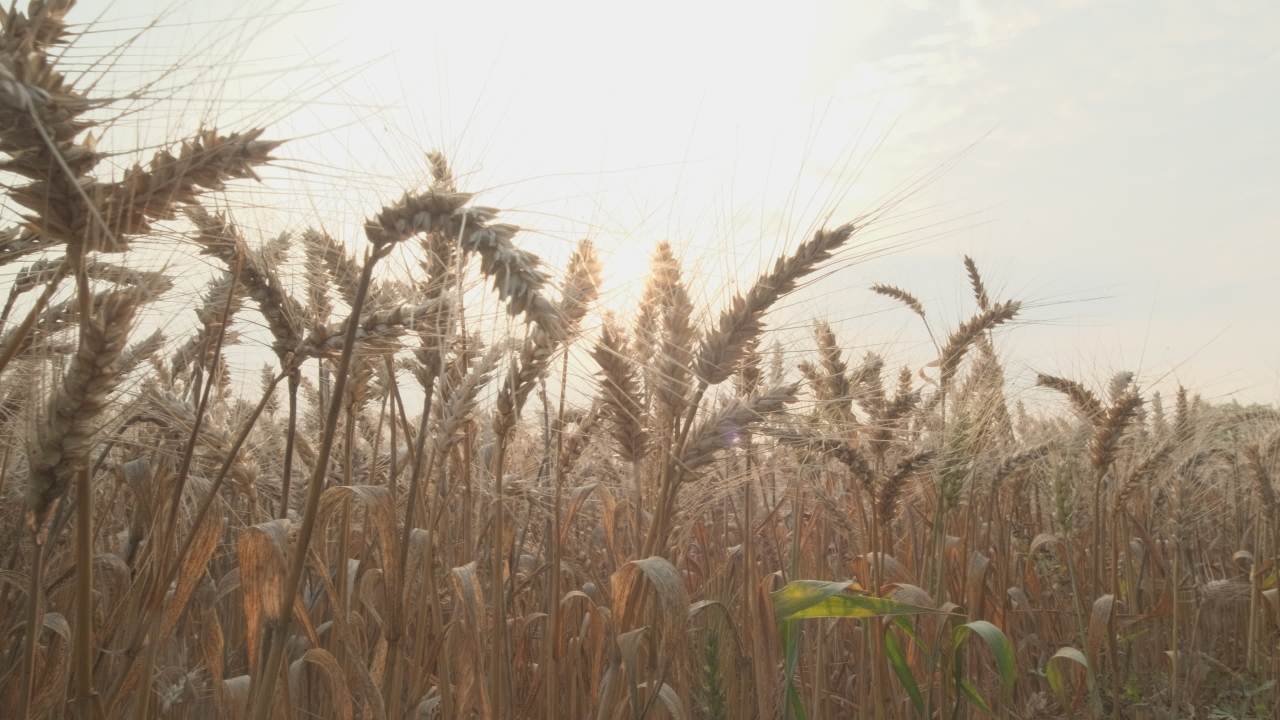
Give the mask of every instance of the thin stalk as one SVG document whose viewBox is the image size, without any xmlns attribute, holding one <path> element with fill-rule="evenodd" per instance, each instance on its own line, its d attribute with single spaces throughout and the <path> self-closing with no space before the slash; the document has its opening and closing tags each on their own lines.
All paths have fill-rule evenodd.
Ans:
<svg viewBox="0 0 1280 720">
<path fill-rule="evenodd" d="M 702 399 L 708 387 L 706 380 L 700 380 L 694 395 L 686 407 L 686 412 L 683 422 L 676 429 L 676 441 L 672 455 L 664 461 L 660 487 L 660 497 L 653 522 L 650 527 L 645 540 L 642 557 L 652 556 L 658 552 L 660 542 L 664 542 L 671 512 L 678 494 L 678 487 L 682 477 L 682 471 L 677 467 L 685 449 L 691 427 L 698 411 Z"/>
<path fill-rule="evenodd" d="M 76 519 L 77 529 L 75 544 L 76 568 L 76 619 L 74 657 L 76 684 L 76 713 L 83 720 L 91 720 L 93 700 L 93 636 L 92 521 L 93 505 L 89 469 L 85 467 L 76 471 L 75 478 L 77 497 Z M 85 342 L 88 328 L 92 322 L 92 294 L 87 274 L 84 254 L 86 240 L 69 245 L 65 262 L 71 263 L 75 274 L 77 296 L 80 318 L 80 344 Z"/>
<path fill-rule="evenodd" d="M 503 477 L 506 448 L 506 433 L 499 433 L 492 466 L 494 481 L 493 520 L 493 546 L 491 550 L 492 598 L 494 621 L 490 674 L 491 698 L 495 717 L 505 717 L 507 702 L 507 675 L 506 624 L 503 537 L 503 506 L 504 488 Z"/>
<path fill-rule="evenodd" d="M 550 532 L 547 539 L 548 547 L 548 559 L 551 575 L 548 587 L 547 606 L 547 631 L 543 658 L 544 672 L 544 691 L 546 720 L 556 720 L 561 702 L 558 691 L 557 658 L 555 649 L 560 633 L 559 599 L 561 595 L 560 544 L 562 501 L 564 474 L 563 437 L 568 369 L 568 349 L 563 356 L 559 399 L 557 445 L 554 471 L 554 492 Z M 637 507 L 637 519 L 641 512 Z"/>
<path fill-rule="evenodd" d="M 1070 540 L 1065 538 L 1063 542 L 1065 546 L 1062 559 L 1067 568 L 1072 593 L 1071 602 L 1075 614 L 1078 634 L 1082 639 L 1087 637 L 1088 627 L 1082 605 L 1083 599 L 1080 593 L 1080 588 L 1075 569 L 1075 560 L 1069 546 Z M 1085 670 L 1089 676 L 1088 682 L 1090 705 L 1090 717 L 1097 719 L 1102 717 L 1102 703 L 1095 680 L 1096 672 L 1091 666 Z"/>
<path fill-rule="evenodd" d="M 219 364 L 234 293 L 229 291 L 220 319 L 212 355 L 214 359 L 210 367 L 209 381 L 205 383 L 196 410 L 192 429 L 189 435 L 175 480 L 169 511 L 160 543 L 155 547 L 158 568 L 172 567 L 170 575 L 175 575 L 185 553 L 178 555 L 172 564 L 169 563 L 169 551 L 173 545 L 181 501 L 211 393 Z M 171 576 L 166 583 L 153 585 L 148 596 L 147 605 L 153 613 L 161 612 L 164 596 L 172 580 Z M 154 643 L 149 643 L 147 654 L 147 664 L 143 667 L 142 687 L 147 688 L 151 686 L 152 661 L 154 657 Z M 238 282 L 244 259 L 238 254 L 233 265 L 232 288 Z M 145 717 L 149 709 L 150 693 L 143 693 L 138 716 Z M 188 545 L 196 535 L 197 524 L 187 541 Z M 227 459 L 227 468 L 235 456 L 234 451 Z M 147 636 L 154 628 L 154 624 L 147 624 Z M 82 293 L 87 292 L 87 286 L 81 289 Z M 82 313 L 88 312 L 82 308 Z"/>
<path fill-rule="evenodd" d="M 423 460 L 425 453 L 425 441 L 428 434 L 428 424 L 432 408 L 435 373 L 432 373 L 424 388 L 424 404 L 415 443 L 403 526 L 397 561 L 404 586 L 398 590 L 403 593 L 409 585 L 405 573 L 407 566 L 411 532 L 414 527 L 423 470 Z M 391 628 L 388 643 L 387 675 L 391 688 L 387 692 L 397 691 L 400 683 L 398 663 L 400 654 L 401 630 L 397 627 Z M 398 385 L 392 372 L 391 379 L 392 392 L 403 414 L 403 404 L 399 397 Z M 424 563 L 427 574 L 434 573 L 431 554 L 428 550 Z M 398 710 L 398 692 L 387 705 L 394 710 Z M 395 480 L 394 471 L 388 482 L 394 487 Z M 407 596 L 402 595 L 401 607 L 406 605 Z M 392 368 L 389 356 L 386 361 L 390 373 Z M 395 452 L 393 430 L 393 453 Z"/>
<path fill-rule="evenodd" d="M 1180 582 L 1180 568 L 1181 550 L 1175 537 L 1171 573 L 1172 617 L 1171 644 L 1170 714 L 1173 718 L 1179 714 L 1179 692 L 1180 650 L 1179 646 L 1180 636 L 1178 591 Z"/>
<path fill-rule="evenodd" d="M 279 518 L 287 518 L 291 491 L 292 469 L 297 418 L 297 398 L 301 375 L 299 370 L 293 369 L 288 374 L 288 413 L 282 474 L 281 497 L 281 503 L 278 514 Z"/>
<path fill-rule="evenodd" d="M 218 369 L 227 326 L 235 293 L 229 289 L 220 319 L 211 357 L 215 358 L 210 369 L 210 381 L 205 384 L 196 411 L 192 429 L 186 445 L 177 475 L 162 542 L 159 546 L 162 557 L 173 541 L 182 496 L 184 491 L 195 449 L 208 405 L 211 390 L 214 385 L 213 378 Z M 237 254 L 232 272 L 231 289 L 238 282 L 244 259 Z"/>
<path fill-rule="evenodd" d="M 299 589 L 305 565 L 306 555 L 314 529 L 326 472 L 334 442 L 341 408 L 339 402 L 330 402 L 320 446 L 309 484 L 304 515 L 283 592 L 286 607 L 290 606 Z M 333 397 L 343 396 L 350 371 L 359 327 L 359 320 L 368 292 L 373 269 L 378 259 L 385 254 L 384 248 L 379 248 L 366 256 L 351 313 L 345 332 L 344 346 L 334 384 Z M 273 633 L 260 687 L 251 689 L 251 717 L 255 720 L 266 720 L 270 709 L 279 667 L 287 639 L 287 630 L 293 619 L 292 613 L 286 613 L 280 625 L 281 632 Z"/>
<path fill-rule="evenodd" d="M 17 715 L 20 720 L 26 720 L 30 717 L 29 712 L 35 686 L 35 661 L 36 649 L 43 624 L 42 619 L 41 606 L 43 586 L 44 560 L 44 546 L 38 528 L 33 534 L 33 552 L 31 574 L 29 580 L 27 630 L 23 655 L 23 672 L 24 684 Z"/>
<path fill-rule="evenodd" d="M 93 627 L 92 558 L 93 529 L 90 475 L 89 468 L 85 467 L 76 472 L 76 490 L 79 500 L 77 513 L 76 544 L 76 622 L 75 645 L 76 711 L 81 720 L 92 720 L 94 696 L 93 669 Z"/>
<path fill-rule="evenodd" d="M 391 418 L 394 427 L 394 405 L 388 408 L 391 399 L 390 394 L 384 392 L 380 401 L 378 419 L 373 436 L 373 444 L 370 456 L 372 460 L 370 469 L 366 472 L 366 483 L 372 484 L 375 473 L 375 468 L 381 448 L 383 426 L 388 416 L 388 410 L 392 411 Z M 390 459 L 394 464 L 394 450 Z"/>
<path fill-rule="evenodd" d="M 390 453 L 388 483 L 388 488 L 392 495 L 394 505 L 397 464 L 395 396 L 392 392 L 386 392 L 383 398 L 383 408 L 380 412 L 378 430 L 375 436 L 375 449 L 372 456 L 377 459 L 377 444 L 381 439 L 381 426 L 384 413 L 389 409 L 391 418 L 390 427 Z M 400 674 L 395 671 L 395 660 L 398 656 L 399 647 L 388 640 L 388 665 L 390 670 L 384 700 L 384 707 L 388 707 L 389 717 L 397 717 L 400 691 Z M 390 355 L 386 355 L 384 359 L 389 375 L 389 383 L 394 385 L 396 381 Z M 402 567 L 400 575 L 401 583 L 407 585 L 409 581 Z"/>
</svg>

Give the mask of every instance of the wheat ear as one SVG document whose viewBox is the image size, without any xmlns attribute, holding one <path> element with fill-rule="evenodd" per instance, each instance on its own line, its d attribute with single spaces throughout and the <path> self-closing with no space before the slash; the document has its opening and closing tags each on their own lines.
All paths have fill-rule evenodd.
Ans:
<svg viewBox="0 0 1280 720">
<path fill-rule="evenodd" d="M 608 322 L 603 327 L 592 354 L 601 370 L 600 396 L 604 414 L 608 419 L 611 433 L 624 460 L 633 463 L 637 462 L 644 456 L 649 440 L 644 423 L 645 412 L 638 386 L 638 371 L 633 361 L 621 329 Z"/>
<path fill-rule="evenodd" d="M 29 498 L 37 526 L 41 524 L 55 501 L 66 492 L 73 473 L 84 467 L 97 429 L 96 422 L 121 378 L 120 359 L 126 344 L 134 315 L 142 299 L 137 291 L 116 291 L 105 296 L 97 304 L 95 318 L 81 320 L 82 335 L 81 343 L 59 390 L 50 401 L 42 428 L 29 456 Z"/>
<path fill-rule="evenodd" d="M 750 398 L 732 400 L 693 429 L 686 448 L 679 461 L 680 468 L 691 474 L 712 461 L 716 452 L 734 444 L 739 438 L 767 416 L 783 411 L 786 405 L 795 401 L 798 387 L 795 383 L 768 389 L 761 394 Z"/>
<path fill-rule="evenodd" d="M 954 376 L 968 348 L 986 332 L 1014 318 L 1020 309 L 1020 303 L 1013 301 L 1007 301 L 1002 303 L 998 303 L 983 311 L 963 323 L 952 333 L 943 349 L 939 362 L 940 368 L 941 384 L 946 387 Z"/>
<path fill-rule="evenodd" d="M 914 295 L 903 289 L 892 285 L 884 284 L 875 284 L 870 287 L 872 292 L 897 301 L 924 320 L 926 317 L 923 305 Z"/>
<path fill-rule="evenodd" d="M 819 230 L 808 240 L 800 245 L 793 254 L 777 260 L 772 270 L 762 275 L 744 296 L 735 296 L 727 309 L 723 311 L 716 326 L 707 334 L 700 345 L 695 365 L 698 378 L 707 385 L 717 385 L 729 377 L 750 340 L 761 332 L 763 315 L 779 298 L 795 289 L 800 280 L 812 272 L 852 237 L 858 227 L 853 224 L 846 224 L 832 230 Z"/>
<path fill-rule="evenodd" d="M 963 261 L 966 271 L 978 308 L 983 311 L 990 309 L 991 302 L 987 290 L 974 260 L 970 256 L 965 255 Z"/>
<path fill-rule="evenodd" d="M 1102 404 L 1096 395 L 1079 383 L 1065 378 L 1043 374 L 1038 374 L 1037 379 L 1037 385 L 1055 390 L 1067 396 L 1075 410 L 1092 424 L 1098 418 L 1102 416 L 1104 411 Z"/>
</svg>

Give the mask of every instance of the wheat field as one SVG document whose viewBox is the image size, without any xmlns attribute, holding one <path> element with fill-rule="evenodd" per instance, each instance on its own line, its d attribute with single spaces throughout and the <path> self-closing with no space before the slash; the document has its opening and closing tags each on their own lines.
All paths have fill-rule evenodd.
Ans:
<svg viewBox="0 0 1280 720">
<path fill-rule="evenodd" d="M 1026 302 L 995 296 L 973 258 L 956 264 L 956 282 L 969 290 L 970 318 L 951 327 L 905 287 L 848 288 L 861 302 L 913 318 L 936 360 L 897 368 L 816 320 L 804 345 L 783 348 L 770 330 L 770 311 L 846 254 L 882 211 L 832 221 L 796 243 L 723 306 L 698 307 L 677 250 L 655 242 L 642 299 L 630 318 L 600 308 L 602 259 L 589 238 L 557 269 L 522 247 L 522 231 L 472 195 L 439 152 L 422 161 L 430 179 L 352 226 L 364 237 L 355 249 L 318 228 L 244 228 L 221 196 L 289 152 L 264 128 L 200 129 L 159 149 L 137 147 L 138 163 L 116 172 L 96 143 L 101 110 L 119 101 L 59 64 L 76 37 L 71 0 L 39 0 L 0 13 L 0 148 L 8 226 L 0 232 L 5 302 L 0 325 L 0 716 L 18 718 L 617 718 L 663 720 L 754 718 L 1280 718 L 1280 504 L 1280 412 L 1271 407 L 1205 402 L 1190 388 L 1164 399 L 1137 376 L 1036 378 L 1051 413 L 1033 413 L 1007 396 L 1002 340 L 1026 314 Z M 216 271 L 201 293 L 174 296 L 174 269 L 149 270 L 137 247 L 162 237 L 203 257 Z M 258 389 L 234 380 L 226 355 L 250 325 L 270 334 Z M 141 313 L 162 301 L 193 331 L 142 330 Z M 505 326 L 468 306 L 479 291 L 505 310 Z M 591 382 L 571 389 L 570 354 L 591 363 Z"/>
</svg>

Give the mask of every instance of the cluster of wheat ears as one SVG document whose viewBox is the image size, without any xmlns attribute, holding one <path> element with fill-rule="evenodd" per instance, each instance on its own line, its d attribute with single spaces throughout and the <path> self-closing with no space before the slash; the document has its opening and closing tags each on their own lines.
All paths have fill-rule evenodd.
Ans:
<svg viewBox="0 0 1280 720">
<path fill-rule="evenodd" d="M 460 190 L 444 157 L 429 155 L 430 187 L 406 194 L 367 220 L 358 253 L 318 230 L 251 239 L 215 203 L 226 182 L 251 178 L 277 147 L 256 129 L 227 134 L 206 129 L 111 180 L 93 140 L 94 112 L 106 105 L 58 70 L 71 0 L 38 1 L 0 14 L 0 147 L 8 204 L 21 218 L 0 235 L 0 264 L 10 267 L 0 338 L 0 715 L 7 717 L 661 718 L 1168 717 L 1268 717 L 1277 707 L 1280 517 L 1273 478 L 1280 458 L 1280 416 L 1272 409 L 1208 404 L 1179 391 L 1171 417 L 1125 373 L 1100 394 L 1069 378 L 1040 376 L 1044 394 L 1062 393 L 1062 411 L 1044 419 L 1007 404 L 996 332 L 1020 314 L 1019 302 L 991 298 L 975 263 L 964 260 L 976 314 L 947 334 L 929 327 L 925 308 L 908 290 L 876 285 L 864 298 L 917 314 L 937 347 L 936 363 L 892 372 L 876 354 L 852 360 L 827 324 L 815 324 L 813 358 L 790 368 L 764 342 L 767 311 L 859 236 L 873 215 L 811 234 L 708 322 L 692 303 L 677 255 L 660 243 L 636 318 L 592 320 L 601 269 L 591 242 L 582 241 L 558 278 L 515 242 L 519 230 Z M 196 331 L 185 338 L 132 332 L 140 310 L 171 290 L 170 277 L 129 267 L 130 248 L 163 221 L 221 267 L 192 312 Z M 274 354 L 256 395 L 234 391 L 225 356 L 245 315 L 269 329 Z M 463 287 L 480 273 L 512 318 L 516 338 L 470 328 Z M 599 368 L 589 404 L 568 406 L 568 350 L 579 343 Z M 391 281 L 378 262 L 408 249 L 417 263 L 412 281 Z M 279 268 L 300 258 L 306 295 L 293 295 Z"/>
</svg>

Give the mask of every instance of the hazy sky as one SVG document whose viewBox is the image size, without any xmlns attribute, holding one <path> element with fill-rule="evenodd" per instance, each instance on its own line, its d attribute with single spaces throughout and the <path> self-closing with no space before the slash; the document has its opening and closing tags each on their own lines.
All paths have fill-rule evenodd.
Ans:
<svg viewBox="0 0 1280 720">
<path fill-rule="evenodd" d="M 266 121 L 273 137 L 298 137 L 279 152 L 285 161 L 264 186 L 235 196 L 246 205 L 280 206 L 276 230 L 322 223 L 354 244 L 364 214 L 425 178 L 424 150 L 444 149 L 484 204 L 510 209 L 514 221 L 531 230 L 522 243 L 555 263 L 585 234 L 594 238 L 607 258 L 608 305 L 626 311 L 655 242 L 669 238 L 685 258 L 699 298 L 714 307 L 825 217 L 836 223 L 895 201 L 892 211 L 840 265 L 772 318 L 796 352 L 808 349 L 804 325 L 814 316 L 830 319 L 855 354 L 873 348 L 895 363 L 932 360 L 926 334 L 913 318 L 865 290 L 871 282 L 890 282 L 917 292 L 940 328 L 951 327 L 973 310 L 959 259 L 973 254 L 997 295 L 1027 301 L 1023 321 L 999 336 L 1016 387 L 1025 387 L 1035 370 L 1059 373 L 1103 384 L 1114 370 L 1136 369 L 1145 384 L 1183 382 L 1211 398 L 1275 401 L 1280 394 L 1280 333 L 1274 331 L 1280 268 L 1280 4 L 1272 2 L 821 2 L 817 3 L 369 2 L 304 2 L 289 12 L 267 3 L 190 3 L 173 7 L 161 27 L 141 38 L 118 67 L 144 75 L 188 53 L 188 73 L 210 65 L 203 78 L 173 89 L 174 100 L 139 115 L 146 130 L 120 125 L 114 132 L 177 134 L 208 114 L 223 126 Z M 80 3 L 80 21 L 102 13 L 101 29 L 132 28 L 167 5 L 149 0 Z M 1030 402 L 1057 402 L 1037 391 L 1015 391 Z M 107 32 L 84 49 L 121 40 L 123 33 Z"/>
</svg>

